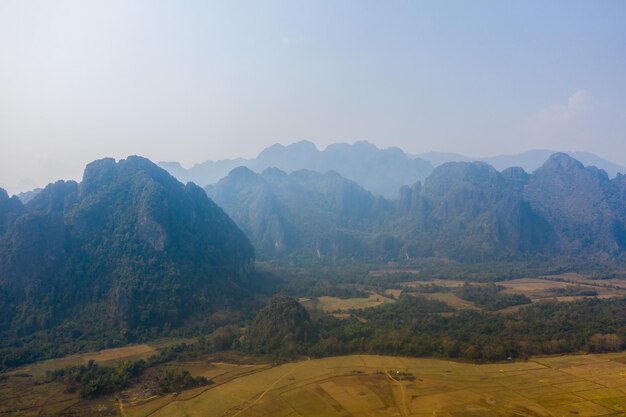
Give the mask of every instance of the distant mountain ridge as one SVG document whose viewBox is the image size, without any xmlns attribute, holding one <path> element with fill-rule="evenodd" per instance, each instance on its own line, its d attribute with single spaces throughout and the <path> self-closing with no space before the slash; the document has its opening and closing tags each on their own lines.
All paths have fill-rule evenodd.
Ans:
<svg viewBox="0 0 626 417">
<path fill-rule="evenodd" d="M 540 168 L 529 174 L 517 166 L 500 171 L 483 162 L 451 162 L 438 166 L 424 181 L 400 188 L 399 198 L 393 201 L 375 197 L 365 189 L 335 173 L 321 174 L 309 171 L 298 171 L 288 174 L 276 169 L 257 174 L 246 168 L 238 168 L 215 185 L 206 188 L 207 192 L 249 235 L 262 258 L 267 259 L 295 256 L 311 259 L 336 259 L 352 257 L 382 261 L 427 257 L 437 257 L 471 261 L 554 256 L 592 256 L 608 257 L 623 256 L 626 245 L 626 176 L 619 174 L 613 179 L 597 167 L 587 167 L 562 152 L 550 156 Z"/>
<path fill-rule="evenodd" d="M 255 172 L 259 173 L 268 168 L 277 168 L 288 173 L 304 169 L 323 173 L 334 171 L 355 182 L 371 192 L 390 198 L 396 197 L 398 189 L 403 185 L 411 184 L 426 177 L 432 170 L 431 163 L 417 158 L 411 158 L 398 148 L 379 149 L 368 142 L 362 141 L 351 144 L 340 143 L 331 145 L 320 151 L 312 142 L 302 141 L 286 146 L 275 144 L 265 149 L 254 159 L 239 159 L 215 161 L 208 161 L 198 164 L 187 170 L 175 162 L 162 162 L 158 164 L 183 182 L 192 181 L 203 186 L 214 184 L 227 175 L 233 169 L 239 166 L 244 166 Z"/>
<path fill-rule="evenodd" d="M 358 141 L 353 144 L 335 143 L 320 151 L 312 142 L 302 141 L 288 145 L 274 144 L 263 150 L 256 158 L 248 159 L 240 158 L 201 162 L 186 170 L 177 162 L 160 162 L 158 165 L 183 182 L 193 182 L 202 186 L 212 185 L 228 175 L 231 170 L 242 165 L 259 174 L 268 168 L 277 168 L 287 173 L 305 169 L 322 173 L 334 171 L 346 178 L 355 182 L 369 191 L 389 199 L 397 198 L 400 187 L 413 185 L 416 181 L 423 181 L 436 167 L 448 162 L 469 162 L 478 161 L 487 163 L 500 171 L 512 167 L 520 167 L 530 173 L 539 168 L 556 151 L 546 150 L 532 150 L 518 154 L 478 158 L 474 158 L 454 153 L 438 152 L 428 152 L 410 156 L 397 147 L 381 149 L 365 141 Z M 588 152 L 568 152 L 569 155 L 587 165 L 592 165 L 604 170 L 612 179 L 619 173 L 626 173 L 626 168 Z"/>
<path fill-rule="evenodd" d="M 428 161 L 435 167 L 448 162 L 467 162 L 478 161 L 487 163 L 500 171 L 510 167 L 521 167 L 527 172 L 532 172 L 539 168 L 552 154 L 559 153 L 565 153 L 587 166 L 595 166 L 605 171 L 611 178 L 615 177 L 618 173 L 626 173 L 626 167 L 620 165 L 588 152 L 562 152 L 551 150 L 530 150 L 518 154 L 502 155 L 491 157 L 484 157 L 474 158 L 454 153 L 436 152 L 427 152 L 414 155 L 414 156 Z"/>
</svg>

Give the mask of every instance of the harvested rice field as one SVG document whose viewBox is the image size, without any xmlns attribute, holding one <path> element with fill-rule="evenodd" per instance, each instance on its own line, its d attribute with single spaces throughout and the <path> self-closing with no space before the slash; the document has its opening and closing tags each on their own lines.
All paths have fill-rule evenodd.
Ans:
<svg viewBox="0 0 626 417">
<path fill-rule="evenodd" d="M 525 362 L 479 365 L 431 359 L 359 355 L 300 361 L 273 367 L 259 367 L 243 371 L 221 364 L 221 381 L 195 391 L 190 395 L 179 394 L 135 404 L 123 404 L 122 409 L 126 417 L 229 416 L 253 417 L 272 416 L 334 416 L 338 417 L 359 416 L 572 416 L 625 416 L 626 410 L 626 353 L 605 355 L 579 355 L 538 358 Z M 239 376 L 229 379 L 228 372 L 240 372 Z M 202 369 L 194 369 L 194 373 L 202 373 Z"/>
</svg>

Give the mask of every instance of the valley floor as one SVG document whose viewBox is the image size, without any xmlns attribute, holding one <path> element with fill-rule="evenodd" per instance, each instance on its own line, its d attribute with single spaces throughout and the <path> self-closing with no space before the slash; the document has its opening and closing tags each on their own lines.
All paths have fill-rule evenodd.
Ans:
<svg viewBox="0 0 626 417">
<path fill-rule="evenodd" d="M 626 416 L 626 353 L 598 355 L 576 355 L 535 358 L 526 362 L 480 365 L 430 359 L 359 355 L 309 360 L 272 367 L 228 367 L 223 364 L 186 364 L 193 374 L 216 375 L 215 384 L 141 403 L 123 405 L 122 410 L 125 417 L 228 416 L 254 417 L 269 416 L 325 416 L 332 417 L 355 416 Z"/>
<path fill-rule="evenodd" d="M 2 375 L 0 379 L 0 416 L 92 416 L 155 417 L 202 416 L 247 417 L 280 416 L 289 417 L 418 416 L 626 416 L 626 353 L 537 357 L 525 362 L 512 362 L 480 365 L 442 360 L 385 356 L 357 355 L 306 360 L 275 366 L 241 355 L 211 356 L 199 360 L 173 363 L 167 366 L 186 368 L 194 375 L 202 375 L 212 380 L 211 385 L 159 397 L 142 386 L 136 386 L 117 395 L 90 400 L 81 400 L 76 393 L 68 393 L 63 385 L 55 382 L 45 383 L 42 378 L 46 370 L 95 359 L 114 366 L 115 360 L 142 357 L 152 350 L 153 346 L 140 345 L 103 351 L 97 354 L 75 356 L 38 363 Z"/>
</svg>

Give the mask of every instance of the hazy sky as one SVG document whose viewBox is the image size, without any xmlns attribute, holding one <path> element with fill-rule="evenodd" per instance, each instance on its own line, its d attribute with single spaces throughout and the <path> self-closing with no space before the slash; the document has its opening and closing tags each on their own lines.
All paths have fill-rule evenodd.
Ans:
<svg viewBox="0 0 626 417">
<path fill-rule="evenodd" d="M 56 1 L 0 0 L 0 183 L 15 191 L 59 178 L 79 178 L 86 163 L 100 157 L 139 154 L 155 160 L 177 160 L 188 166 L 205 160 L 240 156 L 251 157 L 270 144 L 310 140 L 323 147 L 330 143 L 363 139 L 382 147 L 398 146 L 412 153 L 437 150 L 484 156 L 541 148 L 590 151 L 626 166 L 626 1 L 495 1 L 491 2 L 397 1 L 201 1 Z"/>
</svg>

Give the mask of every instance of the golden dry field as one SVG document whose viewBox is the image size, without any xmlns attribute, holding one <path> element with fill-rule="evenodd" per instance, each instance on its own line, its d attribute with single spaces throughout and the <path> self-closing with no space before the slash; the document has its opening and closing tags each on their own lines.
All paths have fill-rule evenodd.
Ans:
<svg viewBox="0 0 626 417">
<path fill-rule="evenodd" d="M 442 417 L 515 416 L 626 416 L 626 352 L 600 355 L 573 355 L 540 357 L 524 362 L 479 365 L 441 360 L 383 356 L 357 355 L 308 360 L 276 366 L 237 360 L 233 364 L 222 358 L 179 363 L 175 365 L 211 379 L 213 384 L 175 394 L 146 398 L 136 394 L 141 390 L 134 388 L 112 397 L 86 401 L 66 392 L 60 383 L 47 383 L 24 372 L 24 368 L 0 378 L 0 416 L 68 416 L 179 417 L 212 416 L 235 417 L 290 416 L 294 417 L 333 416 L 438 416 Z M 109 358 L 116 352 L 101 352 L 100 357 Z"/>
<path fill-rule="evenodd" d="M 64 384 L 56 382 L 45 383 L 44 378 L 36 377 L 28 373 L 16 372 L 14 373 L 0 375 L 0 416 L 21 417 L 68 416 L 106 417 L 119 415 L 119 410 L 115 400 L 110 397 L 104 397 L 88 401 L 80 398 L 78 392 L 68 393 Z"/>
<path fill-rule="evenodd" d="M 304 298 L 299 299 L 299 302 L 309 309 L 320 309 L 328 313 L 336 312 L 340 314 L 353 309 L 360 309 L 376 307 L 386 303 L 394 302 L 396 300 L 383 295 L 372 293 L 366 298 L 350 298 L 344 299 L 336 297 L 323 296 L 312 299 Z"/>
<path fill-rule="evenodd" d="M 537 358 L 526 362 L 478 365 L 439 360 L 359 355 L 309 360 L 272 367 L 249 368 L 242 374 L 238 367 L 216 364 L 223 382 L 215 380 L 215 384 L 188 392 L 135 404 L 125 404 L 122 409 L 126 417 L 236 416 L 247 417 L 278 416 L 308 417 L 319 416 L 337 417 L 360 416 L 550 416 L 625 416 L 626 407 L 626 353 L 603 355 L 579 355 Z M 235 372 L 239 376 L 228 378 L 229 372 Z M 204 372 L 196 368 L 193 373 Z"/>
<path fill-rule="evenodd" d="M 577 288 L 596 291 L 598 298 L 606 298 L 626 296 L 626 286 L 622 281 L 612 280 L 595 281 L 586 279 L 572 280 L 562 281 L 559 275 L 558 277 L 524 278 L 501 282 L 497 284 L 506 288 L 505 293 L 518 293 L 526 295 L 534 301 L 549 299 L 553 299 L 557 301 L 573 301 L 579 299 L 585 298 L 585 296 L 566 296 L 558 295 L 557 290 L 573 286 Z"/>
<path fill-rule="evenodd" d="M 191 342 L 196 339 L 169 339 L 152 343 L 135 345 L 130 345 L 118 348 L 112 348 L 90 353 L 70 355 L 60 358 L 52 359 L 31 364 L 23 367 L 12 373 L 24 373 L 29 374 L 37 378 L 41 378 L 45 377 L 47 371 L 55 370 L 72 366 L 84 365 L 93 360 L 103 366 L 113 366 L 122 360 L 136 360 L 145 359 L 158 353 L 158 349 L 184 342 Z"/>
<path fill-rule="evenodd" d="M 134 360 L 145 359 L 157 353 L 157 349 L 185 341 L 192 341 L 189 339 L 171 339 L 148 344 L 132 345 L 90 353 L 71 355 L 61 358 L 38 362 L 0 375 L 0 416 L 22 417 L 41 416 L 80 416 L 87 415 L 91 417 L 119 415 L 118 406 L 113 398 L 107 397 L 88 401 L 80 398 L 78 393 L 68 393 L 64 385 L 57 382 L 45 383 L 46 372 L 71 366 L 84 365 L 91 359 L 103 366 L 114 366 L 122 360 Z"/>
<path fill-rule="evenodd" d="M 353 298 L 343 299 L 336 297 L 325 296 L 314 298 L 302 298 L 298 300 L 309 310 L 319 309 L 331 314 L 338 318 L 350 317 L 350 310 L 376 307 L 386 303 L 393 302 L 403 294 L 418 295 L 445 303 L 456 310 L 482 310 L 478 306 L 457 296 L 454 291 L 467 283 L 465 281 L 451 279 L 435 278 L 430 280 L 420 281 L 410 281 L 401 283 L 399 288 L 385 290 L 383 294 L 372 293 L 366 298 Z M 567 273 L 558 275 L 523 278 L 497 282 L 497 285 L 504 287 L 503 293 L 527 295 L 534 303 L 549 300 L 563 302 L 569 302 L 591 297 L 602 298 L 626 297 L 626 280 L 614 279 L 594 280 L 587 276 L 574 273 Z M 597 295 L 568 295 L 566 291 L 572 288 L 582 291 L 594 291 Z M 498 310 L 499 313 L 512 313 L 528 305 L 520 305 Z M 382 276 L 386 274 L 398 272 L 394 270 L 376 270 L 369 273 L 373 276 Z M 430 286 L 445 287 L 439 292 L 423 291 Z M 471 285 L 485 285 L 474 281 Z M 446 316 L 455 313 L 441 313 Z"/>
<path fill-rule="evenodd" d="M 453 293 L 449 292 L 443 292 L 439 293 L 428 293 L 420 294 L 427 298 L 435 300 L 440 301 L 457 310 L 479 310 L 480 308 L 468 301 L 462 299 Z"/>
<path fill-rule="evenodd" d="M 522 294 L 528 296 L 533 303 L 545 301 L 571 302 L 591 297 L 602 298 L 626 297 L 626 280 L 616 279 L 594 280 L 587 276 L 574 273 L 526 278 L 522 278 L 497 282 L 497 285 L 504 287 L 503 293 L 514 294 Z M 444 302 L 456 310 L 480 310 L 480 308 L 465 300 L 461 299 L 452 292 L 422 292 L 421 288 L 434 285 L 452 290 L 463 286 L 466 282 L 458 280 L 437 278 L 425 281 L 412 281 L 402 283 L 403 292 L 407 294 L 418 295 Z M 594 291 L 597 295 L 568 295 L 567 291 L 572 288 L 581 291 Z M 527 306 L 520 305 L 498 310 L 502 313 L 511 313 Z M 399 297 L 398 290 L 394 290 L 394 297 Z M 485 285 L 474 281 L 471 285 Z"/>
</svg>

